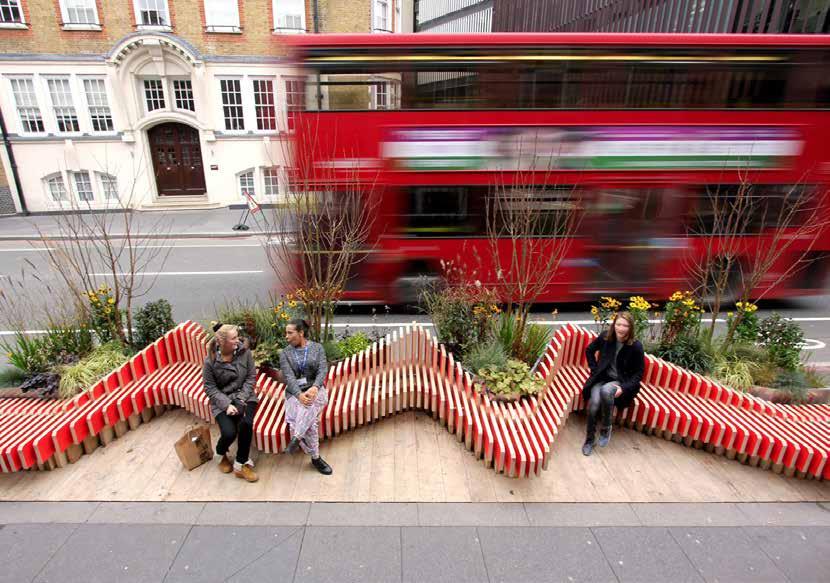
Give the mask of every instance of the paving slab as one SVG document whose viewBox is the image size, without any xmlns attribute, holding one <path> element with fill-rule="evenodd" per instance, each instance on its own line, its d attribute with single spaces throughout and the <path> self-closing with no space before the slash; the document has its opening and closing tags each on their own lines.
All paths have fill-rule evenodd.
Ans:
<svg viewBox="0 0 830 583">
<path fill-rule="evenodd" d="M 68 524 L 14 524 L 0 527 L 0 583 L 18 583 L 22 581 L 31 581 L 41 570 L 55 552 L 65 543 L 77 526 Z"/>
<path fill-rule="evenodd" d="M 301 552 L 294 581 L 298 583 L 302 582 L 341 583 L 347 581 L 351 583 L 367 582 L 374 583 L 401 580 L 401 533 L 399 527 L 306 527 Z"/>
<path fill-rule="evenodd" d="M 803 503 L 744 503 L 738 504 L 739 509 L 757 526 L 830 526 L 830 509 L 826 509 L 813 502 Z"/>
<path fill-rule="evenodd" d="M 308 525 L 313 526 L 418 526 L 418 507 L 416 503 L 312 503 L 308 519 Z"/>
<path fill-rule="evenodd" d="M 631 507 L 640 520 L 643 526 L 743 526 L 752 524 L 752 520 L 745 514 L 741 512 L 735 503 L 710 503 L 706 504 L 686 503 L 632 503 Z"/>
<path fill-rule="evenodd" d="M 477 531 L 475 527 L 403 527 L 402 532 L 402 576 L 404 583 L 419 583 L 427 581 L 431 583 L 477 583 L 488 579 Z"/>
<path fill-rule="evenodd" d="M 162 581 L 191 528 L 183 525 L 153 525 L 83 524 L 75 531 L 34 580 L 39 583 L 94 583 Z"/>
<path fill-rule="evenodd" d="M 500 528 L 479 527 L 478 530 L 488 575 L 491 582 L 544 583 L 563 581 L 569 583 L 588 581 L 593 583 L 618 581 L 590 529 L 573 527 L 565 528 L 549 527 L 527 528 L 504 527 Z"/>
<path fill-rule="evenodd" d="M 165 579 L 165 583 L 225 581 L 235 577 L 241 580 L 256 581 L 268 580 L 277 581 L 291 581 L 300 551 L 303 527 L 250 527 L 228 526 L 197 526 L 192 529 Z M 261 578 L 263 572 L 269 573 L 269 577 Z"/>
<path fill-rule="evenodd" d="M 777 582 L 786 581 L 786 576 L 769 558 L 758 544 L 747 535 L 742 528 L 736 527 L 704 528 L 700 527 L 677 527 L 669 529 L 672 535 L 702 577 L 707 581 L 719 581 L 733 583 L 757 583 L 763 581 Z"/>
<path fill-rule="evenodd" d="M 172 502 L 102 502 L 89 518 L 87 523 L 111 523 L 116 524 L 120 523 L 139 524 L 183 524 L 190 525 L 195 523 L 197 518 L 204 508 L 204 503 Z"/>
<path fill-rule="evenodd" d="M 300 503 L 282 502 L 261 502 L 241 503 L 236 502 L 232 503 L 205 503 L 201 513 L 196 521 L 197 525 L 226 525 L 249 526 L 304 526 L 308 518 L 310 504 L 305 502 Z"/>
<path fill-rule="evenodd" d="M 483 503 L 418 503 L 419 525 L 424 526 L 530 526 L 523 503 L 505 503 L 501 504 Z"/>
<path fill-rule="evenodd" d="M 578 526 L 582 527 L 603 526 L 641 526 L 641 521 L 628 503 L 525 503 L 525 509 L 531 526 Z"/>
<path fill-rule="evenodd" d="M 99 505 L 99 502 L 0 502 L 0 524 L 35 523 L 83 523 L 92 515 Z"/>
<path fill-rule="evenodd" d="M 787 577 L 793 582 L 814 583 L 830 581 L 830 527 L 744 527 L 745 531 Z"/>
<path fill-rule="evenodd" d="M 673 583 L 703 583 L 703 579 L 667 529 L 662 527 L 605 527 L 591 529 L 612 569 L 621 583 L 663 583 L 669 581 Z"/>
</svg>

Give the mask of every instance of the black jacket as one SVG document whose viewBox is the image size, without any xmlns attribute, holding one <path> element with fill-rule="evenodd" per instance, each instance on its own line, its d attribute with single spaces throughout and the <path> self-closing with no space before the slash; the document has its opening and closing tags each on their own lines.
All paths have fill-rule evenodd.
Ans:
<svg viewBox="0 0 830 583">
<path fill-rule="evenodd" d="M 253 403 L 258 401 L 255 391 L 256 377 L 256 369 L 251 350 L 245 344 L 241 344 L 234 354 L 232 362 L 227 363 L 218 357 L 215 343 L 211 342 L 208 348 L 208 355 L 203 364 L 203 379 L 205 391 L 210 401 L 211 412 L 214 417 L 228 408 L 232 401 L 236 401 L 240 403 Z"/>
<path fill-rule="evenodd" d="M 644 371 L 645 362 L 643 345 L 636 340 L 630 345 L 625 343 L 618 353 L 616 364 L 619 384 L 623 391 L 621 395 L 615 399 L 615 405 L 620 409 L 629 406 L 640 390 L 640 384 Z M 605 341 L 606 332 L 598 336 L 586 347 L 586 356 L 591 373 L 582 390 L 583 399 L 587 401 L 590 397 L 591 388 L 598 382 L 608 382 L 612 380 L 608 375 L 608 370 L 616 350 L 616 342 Z M 599 351 L 599 362 L 595 357 Z"/>
</svg>

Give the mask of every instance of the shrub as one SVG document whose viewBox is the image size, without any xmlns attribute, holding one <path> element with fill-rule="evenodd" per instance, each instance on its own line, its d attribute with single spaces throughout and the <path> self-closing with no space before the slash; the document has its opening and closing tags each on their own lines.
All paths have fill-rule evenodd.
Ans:
<svg viewBox="0 0 830 583">
<path fill-rule="evenodd" d="M 343 358 L 347 358 L 353 355 L 361 352 L 371 346 L 372 342 L 367 335 L 361 332 L 344 336 L 338 343 L 338 347 Z"/>
<path fill-rule="evenodd" d="M 596 324 L 598 334 L 600 334 L 609 328 L 611 322 L 621 307 L 621 302 L 610 296 L 602 296 L 600 300 L 599 306 L 591 306 L 591 310 L 592 316 Z"/>
<path fill-rule="evenodd" d="M 253 356 L 256 366 L 269 365 L 274 368 L 279 368 L 280 364 L 280 355 L 282 348 L 281 346 L 273 342 L 265 342 L 261 341 L 253 351 Z"/>
<path fill-rule="evenodd" d="M 121 319 L 115 299 L 112 295 L 112 289 L 105 284 L 101 284 L 97 289 L 88 291 L 81 294 L 88 300 L 89 308 L 90 325 L 94 331 L 100 343 L 104 344 L 123 337 L 119 327 Z"/>
<path fill-rule="evenodd" d="M 10 363 L 19 370 L 27 374 L 34 374 L 47 371 L 50 365 L 50 350 L 44 337 L 31 337 L 21 332 L 16 332 L 14 336 L 14 343 L 10 344 L 5 341 L 0 342 L 0 346 L 5 353 Z"/>
<path fill-rule="evenodd" d="M 140 350 L 153 342 L 175 327 L 175 323 L 172 317 L 172 308 L 169 302 L 163 298 L 154 302 L 148 303 L 137 311 L 134 319 L 136 324 L 135 347 Z"/>
<path fill-rule="evenodd" d="M 76 361 L 90 353 L 94 347 L 93 335 L 88 322 L 79 319 L 75 321 L 58 324 L 51 324 L 43 338 L 48 355 L 49 363 L 54 364 L 66 364 Z"/>
<path fill-rule="evenodd" d="M 731 328 L 736 318 L 740 318 L 735 328 L 734 335 L 734 340 L 745 343 L 753 343 L 757 341 L 759 329 L 759 323 L 757 315 L 757 305 L 747 302 L 736 302 L 736 308 L 737 314 L 730 312 L 727 313 L 727 328 Z"/>
<path fill-rule="evenodd" d="M 652 304 L 641 296 L 633 296 L 629 298 L 628 310 L 634 321 L 636 338 L 643 340 L 649 337 L 649 330 L 650 326 L 649 319 L 649 311 L 657 306 Z"/>
<path fill-rule="evenodd" d="M 553 330 L 547 326 L 536 324 L 529 324 L 526 326 L 524 338 L 522 342 L 522 349 L 521 354 L 514 355 L 527 364 L 532 367 L 543 353 L 550 341 L 553 334 Z"/>
<path fill-rule="evenodd" d="M 803 332 L 797 323 L 778 314 L 774 313 L 762 321 L 759 327 L 758 339 L 766 348 L 770 361 L 785 370 L 796 371 L 800 365 L 800 353 L 804 338 Z"/>
<path fill-rule="evenodd" d="M 767 362 L 760 365 L 758 369 L 753 372 L 753 380 L 756 385 L 767 387 L 771 387 L 775 381 L 780 371 L 780 369 L 773 363 Z"/>
<path fill-rule="evenodd" d="M 488 369 L 492 370 L 504 368 L 507 365 L 508 355 L 501 343 L 498 340 L 492 339 L 490 341 L 477 345 L 467 352 L 465 357 L 464 364 L 476 374 L 482 369 Z"/>
<path fill-rule="evenodd" d="M 753 372 L 761 368 L 759 364 L 749 361 L 737 359 L 733 357 L 729 357 L 725 358 L 721 357 L 716 360 L 714 365 L 713 376 L 719 381 L 729 387 L 739 390 L 744 391 L 750 388 L 753 383 Z"/>
<path fill-rule="evenodd" d="M 62 398 L 70 398 L 81 392 L 95 383 L 113 370 L 127 362 L 128 358 L 125 354 L 123 347 L 119 342 L 115 341 L 101 345 L 85 358 L 74 365 L 59 367 L 57 372 L 61 375 L 59 393 Z"/>
<path fill-rule="evenodd" d="M 343 354 L 342 354 L 340 346 L 338 342 L 334 340 L 327 340 L 322 343 L 324 348 L 327 360 L 329 365 L 333 363 L 343 359 Z"/>
<path fill-rule="evenodd" d="M 508 359 L 505 367 L 498 369 L 483 368 L 479 371 L 478 375 L 483 382 L 487 391 L 498 396 L 505 396 L 519 394 L 523 396 L 537 394 L 545 388 L 544 381 L 532 375 L 527 364 L 515 359 Z"/>
<path fill-rule="evenodd" d="M 713 357 L 706 349 L 700 339 L 695 335 L 688 336 L 682 335 L 677 337 L 672 343 L 668 344 L 660 343 L 654 353 L 655 355 L 674 364 L 698 373 L 707 373 L 713 369 Z"/>
<path fill-rule="evenodd" d="M 791 396 L 792 400 L 800 403 L 805 401 L 810 384 L 806 374 L 801 370 L 791 370 L 785 369 L 780 371 L 778 375 L 770 386 L 787 393 Z"/>
<path fill-rule="evenodd" d="M 677 338 L 689 336 L 696 336 L 699 328 L 700 320 L 703 309 L 697 302 L 692 293 L 688 291 L 684 292 L 677 291 L 670 298 L 665 307 L 660 342 L 663 347 L 673 344 Z"/>
<path fill-rule="evenodd" d="M 26 379 L 26 373 L 16 367 L 6 367 L 0 371 L 0 389 L 4 388 L 17 387 Z"/>
<path fill-rule="evenodd" d="M 807 383 L 810 388 L 827 388 L 830 383 L 827 378 L 814 367 L 812 366 L 806 366 L 803 370 Z"/>
</svg>

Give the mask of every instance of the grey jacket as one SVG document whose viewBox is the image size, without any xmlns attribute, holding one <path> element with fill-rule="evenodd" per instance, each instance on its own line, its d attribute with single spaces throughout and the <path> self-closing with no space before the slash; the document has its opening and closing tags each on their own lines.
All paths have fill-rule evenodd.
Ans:
<svg viewBox="0 0 830 583">
<path fill-rule="evenodd" d="M 240 346 L 234 354 L 233 359 L 230 363 L 222 362 L 211 342 L 203 367 L 203 379 L 205 391 L 210 402 L 212 416 L 216 417 L 219 413 L 226 411 L 232 400 L 236 400 L 244 403 L 257 402 L 258 399 L 254 390 L 256 379 L 256 369 L 251 350 L 244 346 Z"/>
<path fill-rule="evenodd" d="M 280 369 L 284 379 L 287 395 L 296 397 L 305 390 L 315 386 L 323 388 L 328 369 L 325 351 L 322 345 L 316 342 L 307 341 L 308 354 L 305 360 L 305 370 L 303 375 L 300 371 L 300 366 L 303 362 L 303 356 L 305 349 L 297 349 L 289 345 L 283 349 L 280 355 Z M 304 376 L 309 383 L 304 387 L 299 386 L 297 379 Z"/>
</svg>

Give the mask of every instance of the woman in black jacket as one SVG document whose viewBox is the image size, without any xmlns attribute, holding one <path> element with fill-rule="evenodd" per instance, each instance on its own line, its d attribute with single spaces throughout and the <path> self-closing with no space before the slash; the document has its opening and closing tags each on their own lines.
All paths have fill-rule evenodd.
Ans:
<svg viewBox="0 0 830 583">
<path fill-rule="evenodd" d="M 583 399 L 588 402 L 588 418 L 586 439 L 581 451 L 585 456 L 591 455 L 595 442 L 597 417 L 602 417 L 602 426 L 600 432 L 599 445 L 603 447 L 610 442 L 613 407 L 623 409 L 630 405 L 639 391 L 645 364 L 643 345 L 635 338 L 634 320 L 629 312 L 619 312 L 615 317 L 608 330 L 592 341 L 586 349 L 586 356 L 591 373 L 582 390 Z"/>
</svg>

